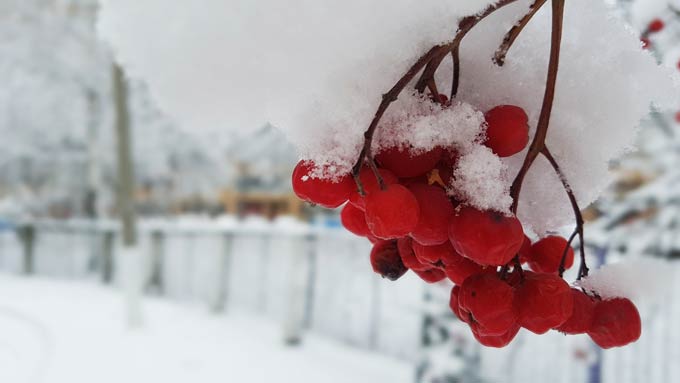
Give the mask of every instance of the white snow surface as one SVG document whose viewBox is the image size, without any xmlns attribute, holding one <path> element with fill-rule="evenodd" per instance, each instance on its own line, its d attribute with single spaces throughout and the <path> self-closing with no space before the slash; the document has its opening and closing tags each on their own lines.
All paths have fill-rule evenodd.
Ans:
<svg viewBox="0 0 680 383">
<path fill-rule="evenodd" d="M 347 169 L 359 153 L 363 132 L 368 126 L 383 95 L 419 57 L 433 45 L 452 39 L 458 18 L 482 10 L 490 1 L 468 0 L 371 0 L 281 2 L 270 0 L 208 0 L 198 3 L 155 0 L 103 0 L 98 29 L 131 75 L 147 80 L 159 104 L 190 128 L 254 129 L 266 120 L 280 127 L 297 146 L 302 157 L 324 164 L 335 163 L 338 169 Z M 567 3 L 562 58 L 554 110 L 548 142 L 583 207 L 592 202 L 611 181 L 607 162 L 632 146 L 638 123 L 648 112 L 651 102 L 663 109 L 677 106 L 680 99 L 671 70 L 660 68 L 649 53 L 642 51 L 638 36 L 620 20 L 613 18 L 602 0 L 572 0 Z M 530 23 L 509 54 L 505 68 L 496 68 L 490 60 L 503 35 L 526 11 L 531 0 L 521 0 L 483 21 L 462 45 L 462 81 L 458 99 L 481 111 L 506 103 L 518 105 L 527 110 L 532 128 L 536 126 L 544 90 L 549 48 L 550 6 L 544 7 Z M 558 179 L 545 161 L 539 160 L 525 182 L 518 212 L 525 225 L 539 234 L 573 222 L 572 212 Z M 451 63 L 446 61 L 438 73 L 439 89 L 449 89 Z M 523 155 L 504 160 L 511 176 L 517 171 Z M 397 104 L 387 112 L 386 121 L 403 113 Z M 417 126 L 440 123 L 437 118 L 420 120 Z"/>
<path fill-rule="evenodd" d="M 505 213 L 509 211 L 512 201 L 509 193 L 511 184 L 507 171 L 507 165 L 486 146 L 478 146 L 469 152 L 461 156 L 454 171 L 454 178 L 451 192 L 462 201 L 466 201 L 477 208 L 484 210 L 493 210 Z"/>
<path fill-rule="evenodd" d="M 589 276 L 578 283 L 578 285 L 590 291 L 594 291 L 606 299 L 621 297 L 625 297 L 637 302 L 648 304 L 659 303 L 660 297 L 664 297 L 665 290 L 672 284 L 674 269 L 670 267 L 667 261 L 651 258 L 634 257 L 619 262 L 605 265 L 598 269 L 591 272 Z"/>
<path fill-rule="evenodd" d="M 337 383 L 412 382 L 413 367 L 407 363 L 350 348 L 312 335 L 306 336 L 301 347 L 283 346 L 281 328 L 261 319 L 238 314 L 215 316 L 198 309 L 155 299 L 145 299 L 146 326 L 135 331 L 125 329 L 122 299 L 115 291 L 83 282 L 67 282 L 33 278 L 21 279 L 0 273 L 0 382 L 88 383 L 94 381 L 105 383 L 131 383 L 154 382 L 172 383 L 199 382 L 203 383 L 222 382 L 256 383 L 277 381 L 306 383 L 311 382 Z"/>
</svg>

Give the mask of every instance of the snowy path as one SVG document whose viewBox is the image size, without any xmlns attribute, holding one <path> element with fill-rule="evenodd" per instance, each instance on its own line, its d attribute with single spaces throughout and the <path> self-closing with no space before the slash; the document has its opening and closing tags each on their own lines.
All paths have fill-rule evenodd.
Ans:
<svg viewBox="0 0 680 383">
<path fill-rule="evenodd" d="M 23 279 L 0 274 L 0 382 L 89 383 L 185 382 L 208 383 L 310 382 L 337 383 L 411 382 L 413 369 L 406 363 L 364 352 L 311 336 L 306 338 L 302 348 L 287 348 L 282 344 L 280 326 L 254 318 L 235 314 L 212 316 L 199 309 L 153 299 L 145 300 L 146 327 L 141 330 L 127 331 L 123 325 L 121 297 L 114 291 L 91 284 L 37 279 Z"/>
</svg>

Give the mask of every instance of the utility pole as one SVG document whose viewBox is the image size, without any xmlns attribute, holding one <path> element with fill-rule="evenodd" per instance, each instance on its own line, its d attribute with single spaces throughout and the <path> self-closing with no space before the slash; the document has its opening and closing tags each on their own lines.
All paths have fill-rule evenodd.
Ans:
<svg viewBox="0 0 680 383">
<path fill-rule="evenodd" d="M 114 63 L 113 70 L 113 95 L 115 106 L 115 125 L 117 141 L 118 177 L 118 209 L 121 221 L 122 249 L 119 259 L 121 263 L 121 279 L 124 290 L 127 321 L 129 327 L 133 328 L 142 326 L 141 298 L 142 290 L 142 266 L 141 257 L 137 249 L 137 243 L 136 216 L 134 198 L 134 177 L 128 96 L 128 86 L 122 68 Z"/>
</svg>

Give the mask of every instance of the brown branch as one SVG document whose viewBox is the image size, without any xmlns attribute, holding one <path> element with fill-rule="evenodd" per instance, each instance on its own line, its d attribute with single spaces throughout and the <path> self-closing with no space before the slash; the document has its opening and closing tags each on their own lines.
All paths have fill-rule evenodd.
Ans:
<svg viewBox="0 0 680 383">
<path fill-rule="evenodd" d="M 552 32 L 550 58 L 545 91 L 542 107 L 535 135 L 523 164 L 511 187 L 511 196 L 514 200 L 511 209 L 516 215 L 519 202 L 519 198 L 525 177 L 538 155 L 544 150 L 554 102 L 560 59 L 565 0 L 552 0 Z"/>
<path fill-rule="evenodd" d="M 423 93 L 426 87 L 428 87 L 430 82 L 434 81 L 434 75 L 436 71 L 445 57 L 448 53 L 450 49 L 450 44 L 448 44 L 444 46 L 443 45 L 440 51 L 428 64 L 425 68 L 421 76 L 416 84 L 415 88 L 419 93 Z"/>
<path fill-rule="evenodd" d="M 503 66 L 508 52 L 518 37 L 533 17 L 542 7 L 548 0 L 536 0 L 530 7 L 530 11 L 520 19 L 518 23 L 506 34 L 502 43 L 494 55 L 493 61 L 499 66 Z"/>
<path fill-rule="evenodd" d="M 566 259 L 572 244 L 578 232 L 578 226 L 572 233 L 568 240 L 564 250 L 563 253 L 560 264 L 559 269 L 559 277 L 563 277 L 564 273 L 566 270 Z"/>
<path fill-rule="evenodd" d="M 567 194 L 575 215 L 576 225 L 575 233 L 579 235 L 581 264 L 578 277 L 579 281 L 583 277 L 587 276 L 589 272 L 586 262 L 585 255 L 584 228 L 584 220 L 578 203 L 576 197 L 559 165 L 552 155 L 547 147 L 540 152 L 549 162 L 558 176 Z M 560 270 L 562 274 L 564 266 L 562 263 Z M 569 242 L 573 241 L 573 235 Z"/>
<path fill-rule="evenodd" d="M 453 60 L 453 74 L 451 94 L 451 99 L 455 98 L 457 94 L 460 81 L 460 60 L 459 56 L 460 52 L 460 46 L 463 40 L 466 36 L 477 24 L 496 11 L 517 1 L 518 0 L 500 0 L 496 5 L 491 5 L 478 15 L 466 17 L 460 21 L 458 30 L 456 35 L 450 46 L 450 50 Z"/>
<path fill-rule="evenodd" d="M 456 97 L 458 91 L 460 80 L 460 47 L 456 46 L 451 52 L 453 65 L 452 84 L 450 96 L 451 100 Z"/>
</svg>

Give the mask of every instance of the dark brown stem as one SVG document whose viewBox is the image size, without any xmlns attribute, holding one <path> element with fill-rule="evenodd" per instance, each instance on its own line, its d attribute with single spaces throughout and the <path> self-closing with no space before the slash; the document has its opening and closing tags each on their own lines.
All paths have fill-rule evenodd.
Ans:
<svg viewBox="0 0 680 383">
<path fill-rule="evenodd" d="M 451 89 L 450 98 L 452 101 L 456 96 L 458 91 L 460 80 L 460 47 L 456 46 L 451 52 L 453 65 L 452 85 Z"/>
<path fill-rule="evenodd" d="M 449 47 L 453 58 L 453 74 L 451 94 L 451 99 L 455 98 L 457 94 L 460 82 L 460 46 L 463 40 L 466 36 L 477 24 L 496 11 L 517 1 L 518 0 L 500 0 L 496 5 L 491 5 L 478 15 L 465 17 L 460 21 L 457 33 Z"/>
<path fill-rule="evenodd" d="M 542 107 L 536 132 L 534 138 L 520 170 L 511 187 L 511 195 L 513 202 L 511 209 L 513 213 L 517 212 L 521 190 L 525 177 L 535 160 L 544 148 L 549 126 L 554 102 L 560 58 L 564 11 L 565 0 L 552 0 L 552 30 L 550 58 L 545 91 Z"/>
<path fill-rule="evenodd" d="M 588 275 L 589 271 L 586 263 L 585 254 L 584 231 L 584 220 L 578 203 L 576 197 L 559 165 L 552 155 L 547 146 L 541 153 L 549 162 L 558 176 L 567 194 L 574 212 L 576 223 L 575 233 L 579 235 L 581 264 L 578 278 L 579 280 Z M 569 242 L 573 241 L 573 237 Z"/>
<path fill-rule="evenodd" d="M 496 52 L 493 61 L 499 66 L 503 66 L 508 52 L 518 37 L 529 22 L 548 0 L 536 0 L 530 7 L 530 11 L 520 19 L 520 21 L 506 34 L 502 43 Z"/>
<path fill-rule="evenodd" d="M 559 277 L 563 277 L 564 273 L 566 270 L 566 259 L 572 244 L 578 232 L 578 228 L 576 228 L 572 233 L 568 240 L 563 253 L 560 264 L 559 269 Z"/>
<path fill-rule="evenodd" d="M 440 51 L 428 64 L 425 68 L 421 76 L 416 84 L 415 88 L 419 93 L 423 93 L 424 89 L 429 86 L 430 83 L 434 81 L 434 76 L 441 63 L 448 53 L 449 49 L 449 44 L 448 44 L 444 46 L 443 45 Z"/>
</svg>

